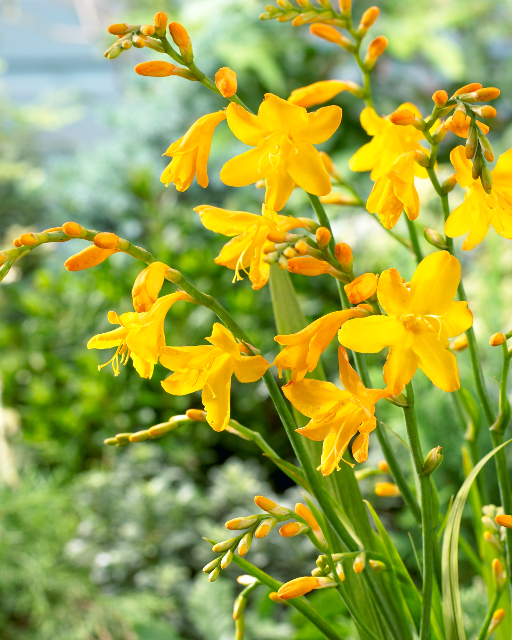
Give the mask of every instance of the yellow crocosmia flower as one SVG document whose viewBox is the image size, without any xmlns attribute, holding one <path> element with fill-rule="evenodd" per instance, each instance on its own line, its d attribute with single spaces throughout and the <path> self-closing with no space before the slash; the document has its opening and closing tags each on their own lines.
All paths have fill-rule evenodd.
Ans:
<svg viewBox="0 0 512 640">
<path fill-rule="evenodd" d="M 125 313 L 120 316 L 111 310 L 108 315 L 108 319 L 111 324 L 117 324 L 121 326 L 110 332 L 99 334 L 90 339 L 87 345 L 87 349 L 105 349 L 117 347 L 115 354 L 110 361 L 98 368 L 101 369 L 111 362 L 115 375 L 119 375 L 119 364 L 126 364 L 131 356 L 135 369 L 142 378 L 151 378 L 154 366 L 158 361 L 161 347 L 165 347 L 164 321 L 168 311 L 173 304 L 179 300 L 192 301 L 189 295 L 180 291 L 160 298 L 153 304 L 150 311 L 142 313 L 133 312 Z"/>
<path fill-rule="evenodd" d="M 275 359 L 274 364 L 278 369 L 280 378 L 284 369 L 290 369 L 292 382 L 300 382 L 308 371 L 312 372 L 317 366 L 320 356 L 334 338 L 343 323 L 352 318 L 363 317 L 372 313 L 371 307 L 365 305 L 328 314 L 315 321 L 297 333 L 288 335 L 279 335 L 274 338 L 276 342 L 286 346 Z"/>
<path fill-rule="evenodd" d="M 278 215 L 265 209 L 263 216 L 241 211 L 230 211 L 207 205 L 202 205 L 194 209 L 199 215 L 204 226 L 208 229 L 233 238 L 223 248 L 221 252 L 215 259 L 216 263 L 227 267 L 235 271 L 233 282 L 243 279 L 239 272 L 249 270 L 248 274 L 254 290 L 260 289 L 267 283 L 270 271 L 270 265 L 262 261 L 265 255 L 263 250 L 273 244 L 266 240 L 266 234 L 270 231 L 287 231 L 304 225 L 301 221 L 293 217 Z"/>
<path fill-rule="evenodd" d="M 429 255 L 420 262 L 410 282 L 410 288 L 406 287 L 396 269 L 385 270 L 380 276 L 377 291 L 379 303 L 387 314 L 352 320 L 344 324 L 339 333 L 339 340 L 345 346 L 358 352 L 375 353 L 390 345 L 389 355 L 384 367 L 384 381 L 392 394 L 399 394 L 412 378 L 419 367 L 435 385 L 445 391 L 455 391 L 460 387 L 456 357 L 448 350 L 449 344 L 448 338 L 461 334 L 472 325 L 473 317 L 465 301 L 454 301 L 461 275 L 460 262 L 446 251 L 440 251 Z"/>
<path fill-rule="evenodd" d="M 310 85 L 294 90 L 288 99 L 289 103 L 302 107 L 307 108 L 327 102 L 340 93 L 346 90 L 352 93 L 358 93 L 363 89 L 355 83 L 350 81 L 328 80 L 314 83 Z"/>
<path fill-rule="evenodd" d="M 451 213 L 445 224 L 445 234 L 450 237 L 457 237 L 469 232 L 462 245 L 463 250 L 471 250 L 483 240 L 492 224 L 498 234 L 508 239 L 512 239 L 512 149 L 501 155 L 492 173 L 492 190 L 489 195 L 484 191 L 480 179 L 474 180 L 472 176 L 472 162 L 466 158 L 463 146 L 457 146 L 450 154 L 451 161 L 456 171 L 456 180 L 461 187 L 466 188 L 465 201 Z"/>
<path fill-rule="evenodd" d="M 136 312 L 145 312 L 149 311 L 157 299 L 164 282 L 165 277 L 165 273 L 169 270 L 169 266 L 160 262 L 153 262 L 138 275 L 132 289 L 132 296 L 134 308 Z"/>
<path fill-rule="evenodd" d="M 420 208 L 419 197 L 414 184 L 414 177 L 416 152 L 410 151 L 399 156 L 390 169 L 377 179 L 367 201 L 367 210 L 371 213 L 376 213 L 385 228 L 392 229 L 398 221 L 404 208 L 409 221 L 417 218 Z"/>
<path fill-rule="evenodd" d="M 339 464 L 352 437 L 359 433 L 352 448 L 352 453 L 357 462 L 363 462 L 367 459 L 368 451 L 369 433 L 376 428 L 375 405 L 378 400 L 391 394 L 387 389 L 366 389 L 354 369 L 350 366 L 345 348 L 339 347 L 339 358 L 340 379 L 345 389 L 341 390 L 332 383 L 305 378 L 299 382 L 291 382 L 283 387 L 284 394 L 297 410 L 311 418 L 310 422 L 297 432 L 313 440 L 324 442 L 319 469 L 324 477 L 339 468 Z"/>
<path fill-rule="evenodd" d="M 447 129 L 458 136 L 463 138 L 467 138 L 468 134 L 469 126 L 471 123 L 471 117 L 467 115 L 462 125 L 457 124 L 453 119 L 453 116 L 449 116 L 443 123 L 443 127 Z M 489 131 L 489 127 L 485 124 L 479 121 L 476 121 L 481 131 L 485 136 Z"/>
<path fill-rule="evenodd" d="M 177 190 L 182 192 L 189 188 L 197 173 L 197 183 L 205 189 L 208 185 L 207 164 L 214 130 L 219 123 L 226 119 L 226 111 L 220 111 L 203 116 L 195 122 L 185 135 L 172 144 L 164 154 L 173 158 L 172 162 L 165 169 L 161 177 L 161 182 L 167 185 L 174 183 Z"/>
<path fill-rule="evenodd" d="M 370 178 L 375 181 L 386 173 L 400 156 L 408 151 L 424 150 L 420 143 L 423 138 L 422 132 L 415 129 L 412 125 L 404 126 L 395 125 L 386 117 L 379 117 L 372 107 L 366 107 L 362 112 L 360 117 L 361 125 L 373 139 L 358 150 L 350 160 L 349 164 L 350 170 L 358 172 L 371 171 Z M 408 110 L 421 118 L 421 114 L 412 103 L 404 103 L 398 108 Z M 415 174 L 420 177 L 428 177 L 425 169 L 417 165 L 415 169 Z"/>
<path fill-rule="evenodd" d="M 314 144 L 319 144 L 330 138 L 338 128 L 341 120 L 342 112 L 338 106 L 327 106 L 309 114 L 303 107 L 296 106 L 272 94 L 265 94 L 265 99 L 260 106 L 257 116 L 252 115 L 239 105 L 232 103 L 227 107 L 227 116 L 228 124 L 235 136 L 243 142 L 256 148 L 244 153 L 228 161 L 221 170 L 220 176 L 222 181 L 229 186 L 242 187 L 265 179 L 266 189 L 265 204 L 271 211 L 280 211 L 288 200 L 296 184 L 307 192 L 319 196 L 328 194 L 331 190 L 331 182 Z"/>
<path fill-rule="evenodd" d="M 261 378 L 269 367 L 268 363 L 261 355 L 251 356 L 246 355 L 246 347 L 236 341 L 233 335 L 221 324 L 215 322 L 211 337 L 206 338 L 212 345 L 185 347 L 165 347 L 161 350 L 160 363 L 169 369 L 175 372 L 161 383 L 164 390 L 173 395 L 185 395 L 202 389 L 202 402 L 207 413 L 206 420 L 215 431 L 222 431 L 227 427 L 230 419 L 230 396 L 231 380 L 233 373 L 241 383 L 255 382 Z"/>
</svg>

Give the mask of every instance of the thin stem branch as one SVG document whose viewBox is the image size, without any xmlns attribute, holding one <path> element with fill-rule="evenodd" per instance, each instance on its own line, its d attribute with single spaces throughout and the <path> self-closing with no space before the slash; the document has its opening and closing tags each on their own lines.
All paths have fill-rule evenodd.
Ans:
<svg viewBox="0 0 512 640">
<path fill-rule="evenodd" d="M 406 222 L 408 229 L 412 247 L 414 253 L 416 257 L 418 263 L 422 261 L 424 256 L 423 255 L 420 246 L 415 224 L 412 220 L 410 220 L 404 212 Z"/>
<path fill-rule="evenodd" d="M 487 637 L 488 630 L 495 610 L 498 604 L 499 599 L 501 595 L 501 591 L 496 590 L 493 597 L 491 602 L 490 602 L 488 610 L 477 638 L 477 640 L 485 640 Z"/>
</svg>

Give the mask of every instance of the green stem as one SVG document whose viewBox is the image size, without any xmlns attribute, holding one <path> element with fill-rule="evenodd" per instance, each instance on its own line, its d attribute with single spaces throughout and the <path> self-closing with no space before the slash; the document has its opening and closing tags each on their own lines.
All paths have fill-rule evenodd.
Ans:
<svg viewBox="0 0 512 640">
<path fill-rule="evenodd" d="M 421 618 L 419 640 L 428 640 L 430 625 L 434 568 L 433 547 L 433 533 L 430 491 L 430 477 L 423 474 L 424 459 L 421 450 L 417 425 L 414 408 L 414 395 L 411 382 L 406 387 L 408 407 L 404 408 L 404 413 L 409 441 L 413 458 L 415 470 L 418 478 L 420 490 L 420 499 L 422 519 L 423 559 L 423 578 Z"/>
<path fill-rule="evenodd" d="M 488 631 L 494 612 L 496 609 L 501 593 L 498 589 L 494 594 L 493 598 L 490 604 L 485 618 L 478 636 L 476 640 L 485 640 L 487 636 Z"/>
<path fill-rule="evenodd" d="M 422 261 L 424 256 L 423 255 L 419 243 L 419 241 L 415 225 L 413 221 L 409 219 L 407 215 L 405 215 L 406 222 L 409 232 L 412 247 L 418 263 Z"/>
</svg>

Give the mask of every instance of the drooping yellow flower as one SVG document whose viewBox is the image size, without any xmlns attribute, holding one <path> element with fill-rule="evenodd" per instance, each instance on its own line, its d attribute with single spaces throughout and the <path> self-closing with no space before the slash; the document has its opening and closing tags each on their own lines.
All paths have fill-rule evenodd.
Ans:
<svg viewBox="0 0 512 640">
<path fill-rule="evenodd" d="M 132 297 L 134 308 L 136 312 L 145 312 L 149 311 L 158 298 L 161 289 L 165 278 L 165 273 L 169 270 L 169 266 L 161 262 L 153 262 L 138 274 L 132 289 Z"/>
<path fill-rule="evenodd" d="M 370 107 L 366 107 L 362 112 L 360 117 L 361 125 L 373 139 L 358 150 L 349 162 L 350 170 L 358 172 L 371 171 L 370 178 L 375 181 L 386 173 L 401 155 L 410 151 L 423 150 L 420 142 L 423 138 L 422 132 L 416 129 L 412 125 L 404 126 L 395 125 L 386 117 L 381 117 Z M 422 117 L 417 108 L 412 103 L 404 103 L 398 108 L 409 110 L 419 117 Z M 427 177 L 425 168 L 416 165 L 414 173 L 420 177 Z"/>
<path fill-rule="evenodd" d="M 343 323 L 352 318 L 363 317 L 371 313 L 371 308 L 367 306 L 362 306 L 335 312 L 325 315 L 312 323 L 302 330 L 294 334 L 286 335 L 279 335 L 274 338 L 276 342 L 286 346 L 275 359 L 274 364 L 278 369 L 280 378 L 283 370 L 291 369 L 291 378 L 294 383 L 302 380 L 308 371 L 312 372 L 317 366 L 320 356 L 334 338 Z"/>
<path fill-rule="evenodd" d="M 270 271 L 270 265 L 262 261 L 265 255 L 263 250 L 272 244 L 266 238 L 266 234 L 270 231 L 287 231 L 304 225 L 301 221 L 293 217 L 274 214 L 264 211 L 265 215 L 260 215 L 239 211 L 230 211 L 207 205 L 202 205 L 194 209 L 199 215 L 204 226 L 208 229 L 227 236 L 234 236 L 223 248 L 221 252 L 215 259 L 216 263 L 227 267 L 235 271 L 234 281 L 242 279 L 240 272 L 249 269 L 248 275 L 254 290 L 260 289 L 267 283 Z"/>
<path fill-rule="evenodd" d="M 257 116 L 252 115 L 239 105 L 231 103 L 227 109 L 228 124 L 236 137 L 246 144 L 255 148 L 231 159 L 222 168 L 220 176 L 222 181 L 229 186 L 240 187 L 265 179 L 266 185 L 265 205 L 273 211 L 280 211 L 288 200 L 296 184 L 307 192 L 319 196 L 328 194 L 331 190 L 331 182 L 317 151 L 313 145 L 322 143 L 332 136 L 340 124 L 342 112 L 338 106 L 325 107 L 308 114 L 304 108 L 296 106 L 272 94 L 265 94 L 265 98 L 259 108 Z"/>
<path fill-rule="evenodd" d="M 99 334 L 90 339 L 87 345 L 87 349 L 105 349 L 117 347 L 115 354 L 110 361 L 99 367 L 99 370 L 111 362 L 115 375 L 119 375 L 119 364 L 126 364 L 131 356 L 134 367 L 142 378 L 151 378 L 154 367 L 160 355 L 160 349 L 165 346 L 164 321 L 168 311 L 173 304 L 179 300 L 191 301 L 190 297 L 182 291 L 177 292 L 160 298 L 152 305 L 150 311 L 141 313 L 133 312 L 125 313 L 120 316 L 115 312 L 109 312 L 108 319 L 111 324 L 117 324 L 122 326 L 112 331 Z"/>
<path fill-rule="evenodd" d="M 492 224 L 498 234 L 508 239 L 512 239 L 512 149 L 501 155 L 492 173 L 492 190 L 489 195 L 484 191 L 480 179 L 474 180 L 472 176 L 472 162 L 466 158 L 463 146 L 457 146 L 450 154 L 451 161 L 456 171 L 456 178 L 459 185 L 466 189 L 465 201 L 451 213 L 445 224 L 445 233 L 450 237 L 457 237 L 469 232 L 462 245 L 463 250 L 471 250 L 483 240 Z"/>
<path fill-rule="evenodd" d="M 195 122 L 185 135 L 171 145 L 164 154 L 173 158 L 172 162 L 165 169 L 161 177 L 161 182 L 167 185 L 174 183 L 177 190 L 182 192 L 189 188 L 197 173 L 197 183 L 205 189 L 208 185 L 207 164 L 210 151 L 213 133 L 217 125 L 226 118 L 226 111 L 220 111 L 203 116 Z"/>
<path fill-rule="evenodd" d="M 302 107 L 307 108 L 327 102 L 340 93 L 346 90 L 360 97 L 362 92 L 364 95 L 364 91 L 359 85 L 350 81 L 328 80 L 326 81 L 320 81 L 304 87 L 293 90 L 288 99 L 289 103 Z"/>
<path fill-rule="evenodd" d="M 188 347 L 164 347 L 161 351 L 160 363 L 175 372 L 161 383 L 166 392 L 175 395 L 186 395 L 202 389 L 202 402 L 207 413 L 206 420 L 215 431 L 221 431 L 227 427 L 230 419 L 230 397 L 231 379 L 234 372 L 238 380 L 244 383 L 255 382 L 263 376 L 269 365 L 261 355 L 251 356 L 246 355 L 246 347 L 236 341 L 232 334 L 221 324 L 214 323 L 212 335 L 206 339 L 211 345 Z"/>
<path fill-rule="evenodd" d="M 472 325 L 473 317 L 465 301 L 454 301 L 461 275 L 460 262 L 444 250 L 429 255 L 420 262 L 411 280 L 409 290 L 405 285 L 396 269 L 385 270 L 380 276 L 377 291 L 379 303 L 387 314 L 352 320 L 344 324 L 339 333 L 339 340 L 346 347 L 363 353 L 376 353 L 390 345 L 390 350 L 384 369 L 384 381 L 392 394 L 399 394 L 412 378 L 419 367 L 435 385 L 445 391 L 455 391 L 460 387 L 456 357 L 448 350 L 449 344 L 448 338 L 456 336 L 467 330 Z"/>
<path fill-rule="evenodd" d="M 417 218 L 420 208 L 419 197 L 414 182 L 415 161 L 416 151 L 410 151 L 399 156 L 390 169 L 377 179 L 367 201 L 367 210 L 371 213 L 377 214 L 385 228 L 392 229 L 398 221 L 404 208 L 409 221 Z"/>
<path fill-rule="evenodd" d="M 369 433 L 376 428 L 376 419 L 374 415 L 376 401 L 391 394 L 387 389 L 366 389 L 362 383 L 359 376 L 349 363 L 345 348 L 339 347 L 339 358 L 340 379 L 345 389 L 341 390 L 332 383 L 305 378 L 299 382 L 291 382 L 283 387 L 283 392 L 290 402 L 302 413 L 311 418 L 310 422 L 297 432 L 315 441 L 324 441 L 319 469 L 324 477 L 339 468 L 339 463 L 352 437 L 359 433 L 352 446 L 352 453 L 357 462 L 364 462 L 367 458 L 368 453 Z"/>
</svg>

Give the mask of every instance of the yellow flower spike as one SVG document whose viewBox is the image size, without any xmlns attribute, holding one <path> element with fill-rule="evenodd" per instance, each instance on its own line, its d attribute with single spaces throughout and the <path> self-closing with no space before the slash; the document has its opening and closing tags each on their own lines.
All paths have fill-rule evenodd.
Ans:
<svg viewBox="0 0 512 640">
<path fill-rule="evenodd" d="M 167 185 L 174 183 L 178 191 L 182 192 L 189 188 L 197 173 L 197 183 L 205 189 L 208 185 L 207 164 L 214 130 L 219 123 L 226 119 L 226 111 L 221 111 L 205 115 L 195 122 L 185 135 L 170 146 L 164 154 L 173 158 L 172 161 L 162 173 L 161 182 Z"/>
<path fill-rule="evenodd" d="M 311 113 L 272 94 L 265 94 L 265 99 L 259 108 L 257 117 L 252 115 L 239 105 L 232 103 L 227 107 L 227 116 L 228 124 L 235 136 L 243 142 L 255 148 L 231 159 L 223 167 L 220 174 L 221 180 L 229 186 L 242 187 L 256 182 L 264 178 L 266 182 L 265 206 L 271 211 L 278 212 L 283 208 L 296 185 L 315 196 L 327 195 L 331 190 L 331 182 L 314 144 L 319 144 L 329 139 L 339 127 L 342 114 L 341 109 L 336 106 L 325 107 Z"/>
<path fill-rule="evenodd" d="M 300 220 L 289 216 L 275 215 L 275 220 L 271 212 L 265 211 L 266 215 L 261 216 L 247 212 L 235 211 L 230 211 L 207 205 L 202 205 L 194 209 L 200 216 L 202 224 L 208 229 L 232 238 L 224 247 L 221 252 L 215 259 L 215 263 L 226 267 L 235 271 L 233 282 L 242 279 L 241 272 L 249 270 L 248 275 L 254 289 L 258 290 L 267 283 L 270 273 L 270 265 L 264 262 L 265 249 L 270 247 L 272 243 L 266 239 L 270 232 L 275 234 L 284 233 L 294 228 L 302 227 L 304 223 Z"/>
<path fill-rule="evenodd" d="M 423 134 L 412 126 L 396 126 L 387 118 L 380 117 L 371 107 L 366 107 L 362 112 L 360 118 L 362 127 L 373 139 L 358 150 L 350 160 L 349 164 L 350 170 L 358 172 L 371 171 L 370 178 L 375 181 L 386 173 L 403 153 L 424 149 L 419 143 L 423 138 Z M 417 108 L 408 102 L 401 105 L 398 110 L 407 109 L 421 120 L 421 115 Z M 416 165 L 415 174 L 420 177 L 427 177 L 426 170 Z"/>
<path fill-rule="evenodd" d="M 512 529 L 512 515 L 498 515 L 495 517 L 495 521 L 498 525 L 503 527 Z"/>
<path fill-rule="evenodd" d="M 182 291 L 159 298 L 148 313 L 125 313 L 120 316 L 114 312 L 109 312 L 108 317 L 110 323 L 120 325 L 120 327 L 112 331 L 97 335 L 90 339 L 87 345 L 87 349 L 105 349 L 117 347 L 116 351 L 113 357 L 107 364 L 111 362 L 115 375 L 119 375 L 119 364 L 126 364 L 131 356 L 134 367 L 142 378 L 151 378 L 154 366 L 158 361 L 161 349 L 165 346 L 164 321 L 168 311 L 174 303 L 180 300 L 191 301 L 190 296 Z M 100 369 L 107 365 L 100 365 Z"/>
<path fill-rule="evenodd" d="M 288 102 L 297 106 L 307 108 L 327 102 L 343 91 L 347 91 L 359 98 L 364 90 L 356 83 L 350 81 L 328 80 L 326 81 L 320 81 L 307 86 L 296 89 L 289 95 Z"/>
<path fill-rule="evenodd" d="M 322 353 L 333 340 L 343 323 L 352 318 L 364 317 L 372 312 L 366 308 L 354 308 L 330 313 L 318 319 L 299 332 L 287 335 L 277 335 L 274 340 L 285 347 L 275 359 L 274 364 L 278 369 L 280 378 L 283 370 L 291 370 L 291 378 L 293 382 L 299 382 L 305 377 L 306 373 L 314 371 Z"/>
<path fill-rule="evenodd" d="M 65 268 L 69 271 L 80 271 L 94 267 L 100 264 L 118 250 L 114 249 L 101 249 L 94 245 L 90 245 L 77 254 L 74 255 L 67 259 L 64 264 Z"/>
<path fill-rule="evenodd" d="M 294 537 L 298 535 L 307 533 L 311 529 L 307 526 L 302 523 L 296 522 L 291 522 L 282 526 L 279 530 L 280 535 L 285 538 L 290 537 Z"/>
<path fill-rule="evenodd" d="M 505 343 L 507 339 L 504 333 L 499 332 L 492 335 L 489 342 L 490 346 L 499 346 Z"/>
<path fill-rule="evenodd" d="M 376 401 L 390 395 L 387 389 L 366 389 L 355 371 L 350 365 L 346 351 L 340 346 L 338 353 L 340 378 L 345 390 L 341 390 L 332 383 L 305 378 L 298 382 L 290 382 L 282 388 L 284 394 L 297 410 L 311 418 L 310 422 L 297 432 L 315 441 L 324 441 L 319 469 L 324 477 L 339 468 L 340 461 L 347 462 L 342 458 L 350 441 L 358 432 L 366 435 L 357 444 L 357 450 L 352 450 L 357 462 L 364 462 L 367 454 L 367 435 L 376 428 L 376 420 L 374 414 Z"/>
<path fill-rule="evenodd" d="M 351 282 L 343 287 L 351 304 L 356 305 L 372 297 L 376 293 L 378 282 L 378 277 L 372 273 L 366 273 L 357 277 Z"/>
<path fill-rule="evenodd" d="M 316 577 L 308 576 L 306 577 L 300 577 L 288 582 L 281 586 L 277 593 L 278 597 L 285 600 L 290 599 L 304 595 L 315 589 L 337 587 L 337 582 L 331 578 L 325 577 Z"/>
<path fill-rule="evenodd" d="M 310 509 L 301 503 L 297 503 L 295 506 L 295 511 L 299 516 L 305 520 L 315 536 L 318 541 L 323 547 L 327 548 L 327 542 L 318 522 L 317 521 Z"/>
<path fill-rule="evenodd" d="M 260 355 L 251 356 L 245 355 L 246 347 L 236 341 L 231 332 L 219 323 L 214 323 L 211 337 L 206 338 L 210 345 L 186 347 L 165 347 L 160 350 L 160 364 L 175 372 L 161 383 L 165 391 L 174 395 L 186 395 L 202 389 L 202 401 L 207 414 L 207 422 L 216 431 L 222 431 L 227 427 L 230 419 L 230 399 L 231 379 L 234 374 L 241 383 L 255 382 L 261 378 L 269 367 L 268 362 Z"/>
<path fill-rule="evenodd" d="M 263 496 L 255 496 L 254 501 L 257 506 L 262 510 L 267 512 L 273 515 L 279 516 L 290 515 L 293 513 L 292 510 L 286 508 Z"/>
<path fill-rule="evenodd" d="M 456 171 L 456 178 L 459 185 L 467 190 L 464 202 L 451 213 L 445 224 L 445 233 L 450 237 L 457 237 L 469 232 L 462 246 L 463 250 L 471 250 L 484 239 L 491 224 L 501 237 L 512 239 L 512 149 L 501 155 L 494 169 L 491 173 L 492 181 L 492 190 L 489 194 L 484 191 L 480 179 L 474 180 L 472 176 L 472 164 L 465 156 L 464 146 L 457 146 L 450 154 L 451 161 Z"/>
<path fill-rule="evenodd" d="M 222 96 L 227 98 L 231 97 L 236 93 L 237 89 L 237 77 L 235 72 L 228 67 L 224 67 L 219 69 L 215 75 L 215 83 L 217 88 L 220 92 Z"/>
<path fill-rule="evenodd" d="M 464 350 L 468 347 L 468 340 L 466 334 L 462 334 L 462 335 L 456 338 L 452 342 L 449 347 L 452 351 L 456 352 L 460 352 Z"/>
<path fill-rule="evenodd" d="M 358 554 L 355 559 L 353 565 L 353 571 L 356 573 L 360 573 L 364 570 L 366 563 L 366 555 L 363 551 L 363 553 Z"/>
<path fill-rule="evenodd" d="M 132 296 L 134 308 L 136 312 L 145 312 L 149 311 L 157 299 L 164 282 L 165 277 L 165 273 L 169 270 L 169 266 L 161 262 L 154 262 L 140 272 L 136 279 L 132 289 Z"/>
<path fill-rule="evenodd" d="M 263 521 L 260 525 L 255 532 L 255 537 L 258 539 L 265 537 L 271 532 L 278 522 L 277 518 L 269 518 Z"/>
<path fill-rule="evenodd" d="M 373 316 L 347 321 L 339 331 L 339 340 L 346 348 L 365 353 L 376 353 L 390 345 L 389 354 L 384 367 L 384 380 L 391 395 L 398 395 L 412 378 L 419 367 L 435 385 L 445 391 L 455 391 L 460 387 L 456 357 L 447 350 L 448 338 L 457 336 L 467 330 L 473 323 L 473 317 L 465 301 L 454 301 L 461 274 L 460 262 L 446 251 L 439 251 L 429 255 L 420 262 L 411 280 L 409 290 L 396 269 L 385 270 L 380 276 L 377 291 L 377 295 L 380 305 L 388 315 Z"/>
<path fill-rule="evenodd" d="M 436 105 L 436 106 L 441 107 L 445 105 L 448 100 L 448 95 L 446 91 L 442 90 L 438 90 L 433 94 L 432 99 Z"/>
<path fill-rule="evenodd" d="M 374 490 L 376 495 L 380 497 L 398 497 L 401 495 L 398 486 L 393 483 L 385 482 L 376 483 Z"/>
<path fill-rule="evenodd" d="M 388 171 L 378 178 L 367 201 L 366 207 L 369 212 L 377 214 L 385 228 L 392 229 L 398 221 L 404 209 L 409 221 L 417 218 L 420 208 L 419 197 L 414 184 L 414 174 L 416 163 L 416 152 L 412 151 L 400 155 Z"/>
</svg>

